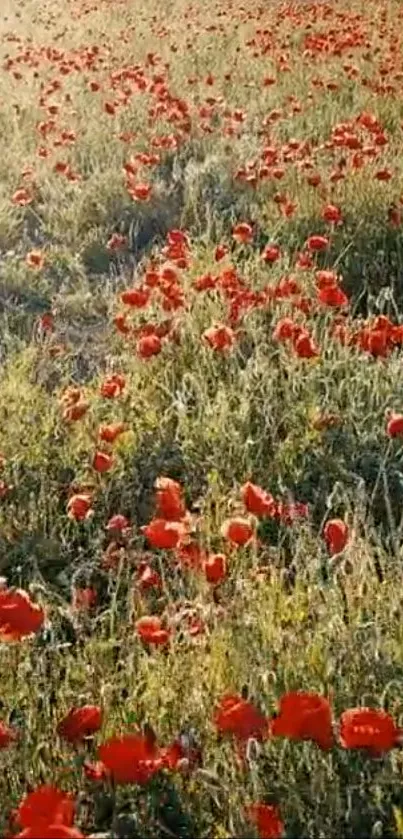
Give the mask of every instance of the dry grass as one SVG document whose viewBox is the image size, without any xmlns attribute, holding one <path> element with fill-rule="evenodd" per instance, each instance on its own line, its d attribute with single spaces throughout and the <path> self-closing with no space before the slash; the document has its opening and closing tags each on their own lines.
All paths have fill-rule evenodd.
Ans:
<svg viewBox="0 0 403 839">
<path fill-rule="evenodd" d="M 309 690 L 331 697 L 335 720 L 346 708 L 367 705 L 388 710 L 399 724 L 403 720 L 402 553 L 403 452 L 399 439 L 388 441 L 385 416 L 403 409 L 400 347 L 380 356 L 340 343 L 331 335 L 336 310 L 316 306 L 305 316 L 288 298 L 243 312 L 235 345 L 229 353 L 214 352 L 200 339 L 207 327 L 228 319 L 228 300 L 217 292 L 195 292 L 194 279 L 232 265 L 255 293 L 291 274 L 298 279 L 302 297 L 315 301 L 315 267 L 338 271 L 349 299 L 348 327 L 380 313 L 400 324 L 402 305 L 402 228 L 387 215 L 403 194 L 401 99 L 403 16 L 399 2 L 260 3 L 111 0 L 24 0 L 3 2 L 0 23 L 0 298 L 0 448 L 4 489 L 0 502 L 0 573 L 46 608 L 46 627 L 33 639 L 1 647 L 1 719 L 20 729 L 18 743 L 0 753 L 0 831 L 4 835 L 10 812 L 28 789 L 50 780 L 78 795 L 77 823 L 86 834 L 142 837 L 247 837 L 254 831 L 244 818 L 244 803 L 271 795 L 280 806 L 287 838 L 398 837 L 403 753 L 396 749 L 378 761 L 339 748 L 323 754 L 313 743 L 268 740 L 244 770 L 239 767 L 231 744 L 217 737 L 212 713 L 223 693 L 243 690 L 269 715 L 287 690 Z M 229 577 L 214 591 L 201 575 L 175 572 L 169 552 L 153 551 L 151 562 L 164 578 L 161 592 L 140 593 L 135 564 L 147 545 L 140 530 L 153 516 L 154 482 L 161 475 L 180 481 L 207 551 L 228 550 L 220 532 L 223 520 L 241 510 L 240 487 L 249 479 L 283 500 L 308 503 L 309 516 L 290 525 L 259 521 L 260 544 L 229 553 Z M 101 704 L 105 721 L 97 742 L 136 723 L 150 723 L 165 744 L 183 730 L 194 729 L 203 751 L 203 767 L 188 777 L 174 774 L 143 787 L 100 789 L 82 778 L 82 760 L 96 754 L 96 742 L 72 750 L 55 736 L 56 723 L 72 705 Z M 178 340 L 164 340 L 162 354 L 144 362 L 114 326 L 121 290 L 140 284 L 151 258 L 159 261 L 168 231 L 179 228 L 189 233 L 190 265 L 179 272 L 185 305 L 167 314 L 157 293 L 147 310 L 129 315 L 135 325 L 172 316 Z M 141 614 L 164 613 L 173 624 L 187 603 L 205 620 L 205 632 L 195 638 L 178 629 L 168 650 L 145 650 L 133 626 Z M 320 348 L 319 357 L 306 360 L 272 338 L 275 324 L 286 315 L 307 326 Z M 129 549 L 116 571 L 105 571 L 106 523 L 116 512 L 127 516 L 133 529 Z M 116 463 L 103 477 L 91 468 L 99 424 L 120 421 L 129 429 L 114 446 Z M 157 152 L 159 163 L 139 168 L 138 179 L 153 185 L 149 201 L 132 201 L 126 186 L 122 165 L 139 152 Z M 95 492 L 95 516 L 83 524 L 68 520 L 66 506 L 72 487 L 90 484 Z M 325 520 L 338 517 L 347 522 L 351 538 L 341 557 L 332 562 L 322 536 Z M 255 187 L 236 178 L 237 170 L 260 157 L 265 146 L 276 148 L 278 159 Z M 91 406 L 82 421 L 65 423 L 59 397 L 74 383 Z M 330 248 L 314 257 L 314 267 L 305 271 L 295 263 L 310 234 L 330 234 Z M 113 401 L 98 392 L 106 375 L 121 370 L 127 379 L 123 395 Z M 330 141 L 335 125 L 349 122 L 360 139 L 359 151 Z M 97 592 L 94 610 L 72 609 L 72 591 L 88 587 Z M 232 226 L 241 220 L 253 225 L 253 243 L 238 246 L 231 237 Z M 375 115 L 381 127 L 376 136 L 352 124 L 364 111 Z M 326 203 L 341 208 L 344 223 L 334 228 L 320 216 Z M 272 267 L 259 256 L 267 242 L 279 244 L 283 255 Z M 327 52 L 311 52 L 304 39 L 318 33 L 329 36 Z M 115 232 L 127 236 L 128 247 L 114 256 L 106 245 Z M 25 256 L 35 249 L 45 254 L 44 268 L 33 271 Z M 11 198 L 23 186 L 34 196 L 31 204 L 18 207 Z M 55 332 L 43 334 L 37 323 L 48 311 L 54 314 Z M 323 181 L 317 189 L 307 183 L 307 159 Z M 178 147 L 156 150 L 156 139 L 174 134 Z M 288 217 L 275 198 L 280 191 L 296 207 Z M 331 413 L 339 418 L 334 426 L 318 426 L 317 416 Z M 68 163 L 77 182 L 54 170 L 59 161 Z M 284 145 L 294 138 L 309 145 L 298 154 Z M 214 257 L 219 242 L 231 249 L 221 264 Z M 103 103 L 121 100 L 113 116 L 105 112 Z M 364 145 L 363 167 L 353 165 Z M 55 120 L 48 133 L 37 124 Z M 390 168 L 390 181 L 375 177 Z"/>
</svg>

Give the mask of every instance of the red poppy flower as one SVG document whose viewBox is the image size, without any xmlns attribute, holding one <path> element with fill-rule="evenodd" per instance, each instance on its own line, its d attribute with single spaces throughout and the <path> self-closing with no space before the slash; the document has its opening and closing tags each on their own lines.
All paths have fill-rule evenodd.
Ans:
<svg viewBox="0 0 403 839">
<path fill-rule="evenodd" d="M 143 359 L 147 359 L 151 357 L 160 353 L 162 348 L 162 343 L 160 339 L 157 334 L 152 334 L 143 337 L 138 340 L 136 347 L 136 351 L 139 357 Z"/>
<path fill-rule="evenodd" d="M 67 715 L 57 724 L 57 732 L 60 737 L 71 743 L 78 743 L 99 730 L 102 724 L 102 711 L 98 706 L 86 705 L 79 708 L 71 708 Z"/>
<path fill-rule="evenodd" d="M 0 750 L 5 749 L 13 742 L 17 739 L 17 732 L 12 728 L 5 723 L 0 720 Z"/>
<path fill-rule="evenodd" d="M 121 532 L 128 529 L 130 525 L 128 519 L 124 515 L 116 514 L 110 518 L 106 525 L 106 530 L 110 532 L 115 531 Z"/>
<path fill-rule="evenodd" d="M 296 325 L 294 321 L 290 318 L 283 318 L 278 321 L 273 332 L 273 340 L 283 342 L 292 339 L 295 333 Z"/>
<path fill-rule="evenodd" d="M 159 518 L 169 521 L 179 521 L 185 517 L 186 509 L 182 495 L 182 488 L 179 483 L 169 478 L 163 477 L 159 477 L 155 485 L 157 490 L 156 495 L 156 499 L 157 513 Z"/>
<path fill-rule="evenodd" d="M 121 293 L 120 298 L 122 303 L 133 308 L 141 309 L 145 308 L 148 304 L 151 296 L 151 292 L 149 288 L 145 288 L 137 287 L 139 288 L 128 289 Z"/>
<path fill-rule="evenodd" d="M 247 244 L 253 241 L 253 230 L 251 226 L 245 222 L 241 222 L 233 227 L 232 234 L 233 238 L 240 244 Z"/>
<path fill-rule="evenodd" d="M 233 346 L 235 339 L 234 331 L 229 327 L 224 324 L 218 324 L 211 327 L 204 332 L 202 337 L 205 343 L 206 343 L 213 349 L 219 351 L 224 351 L 228 350 Z"/>
<path fill-rule="evenodd" d="M 111 738 L 102 745 L 99 750 L 99 758 L 111 775 L 116 784 L 145 784 L 160 770 L 162 762 L 160 758 L 159 751 L 154 739 L 141 734 L 133 734 L 122 737 Z"/>
<path fill-rule="evenodd" d="M 388 420 L 387 425 L 387 434 L 390 438 L 403 436 L 403 415 L 397 414 L 392 414 Z"/>
<path fill-rule="evenodd" d="M 246 482 L 241 489 L 241 493 L 243 502 L 247 511 L 252 514 L 263 517 L 273 517 L 276 513 L 276 503 L 272 495 L 260 487 L 250 482 Z"/>
<path fill-rule="evenodd" d="M 262 257 L 263 261 L 269 264 L 273 264 L 279 259 L 281 255 L 281 251 L 279 246 L 275 245 L 267 245 L 262 253 Z"/>
<path fill-rule="evenodd" d="M 108 471 L 112 468 L 114 461 L 113 456 L 107 453 L 101 451 L 97 451 L 94 456 L 92 463 L 94 469 L 99 473 L 104 473 Z"/>
<path fill-rule="evenodd" d="M 224 695 L 220 701 L 219 705 L 214 714 L 214 724 L 220 733 L 232 735 L 238 740 L 243 741 L 253 738 L 260 740 L 267 738 L 269 735 L 269 720 L 250 702 L 238 695 Z"/>
<path fill-rule="evenodd" d="M 110 444 L 114 443 L 117 438 L 123 433 L 127 430 L 126 424 L 122 422 L 120 422 L 107 425 L 101 425 L 98 431 L 98 435 L 99 439 Z"/>
<path fill-rule="evenodd" d="M 221 583 L 225 578 L 227 574 L 227 564 L 225 554 L 211 554 L 206 559 L 204 563 L 204 571 L 207 582 L 215 585 Z"/>
<path fill-rule="evenodd" d="M 33 202 L 33 198 L 31 194 L 30 194 L 28 190 L 24 188 L 21 188 L 16 190 L 12 197 L 12 202 L 17 205 L 21 206 L 25 206 Z"/>
<path fill-rule="evenodd" d="M 45 258 L 43 252 L 39 250 L 33 250 L 28 253 L 25 260 L 28 267 L 37 270 L 41 270 L 44 266 L 45 262 Z"/>
<path fill-rule="evenodd" d="M 223 244 L 220 244 L 216 247 L 214 257 L 215 257 L 215 261 L 218 262 L 222 260 L 227 254 L 229 250 L 227 246 Z"/>
<path fill-rule="evenodd" d="M 254 532 L 253 528 L 249 520 L 241 517 L 237 517 L 235 518 L 229 519 L 224 522 L 221 528 L 221 534 L 232 543 L 239 546 L 244 546 L 253 539 Z"/>
<path fill-rule="evenodd" d="M 90 494 L 86 493 L 80 493 L 72 496 L 69 500 L 67 506 L 67 513 L 70 518 L 79 521 L 87 520 L 92 514 L 92 498 Z"/>
<path fill-rule="evenodd" d="M 327 522 L 324 528 L 324 537 L 329 551 L 331 555 L 337 554 L 341 552 L 347 544 L 349 536 L 349 531 L 347 525 L 341 519 L 334 519 Z"/>
<path fill-rule="evenodd" d="M 340 307 L 348 305 L 348 298 L 341 288 L 336 284 L 331 286 L 327 286 L 319 289 L 317 296 L 319 302 L 330 307 Z"/>
<path fill-rule="evenodd" d="M 320 235 L 312 235 L 307 239 L 306 245 L 309 251 L 320 251 L 324 250 L 328 247 L 329 243 L 328 237 Z"/>
<path fill-rule="evenodd" d="M 74 800 L 71 795 L 66 793 L 51 785 L 43 785 L 26 795 L 22 800 L 17 811 L 17 816 L 19 824 L 24 828 L 35 828 L 39 830 L 45 830 L 49 824 L 56 825 L 72 826 L 74 819 Z"/>
<path fill-rule="evenodd" d="M 279 714 L 271 721 L 271 735 L 280 736 L 295 740 L 311 740 L 315 742 L 323 749 L 328 749 L 333 746 L 334 740 L 331 711 L 329 703 L 326 698 L 316 694 L 303 692 L 291 692 L 282 696 L 280 700 Z"/>
<path fill-rule="evenodd" d="M 247 817 L 256 827 L 258 833 L 259 839 L 280 839 L 284 832 L 284 824 L 281 819 L 278 807 L 275 805 L 269 805 L 259 802 L 246 806 L 246 813 Z"/>
<path fill-rule="evenodd" d="M 138 183 L 129 187 L 128 191 L 133 200 L 138 201 L 147 201 L 151 194 L 152 188 L 150 184 L 144 183 Z"/>
<path fill-rule="evenodd" d="M 140 638 L 147 644 L 159 646 L 165 646 L 168 642 L 171 636 L 171 631 L 163 627 L 161 619 L 157 616 L 145 616 L 136 621 L 136 630 Z"/>
<path fill-rule="evenodd" d="M 294 338 L 293 344 L 295 352 L 300 358 L 307 359 L 315 358 L 319 356 L 320 352 L 318 347 L 316 343 L 312 337 L 304 332 L 303 333 Z"/>
<path fill-rule="evenodd" d="M 393 719 L 389 714 L 382 710 L 367 708 L 356 708 L 346 710 L 340 717 L 339 736 L 342 747 L 346 749 L 364 749 L 374 754 L 382 754 L 400 744 L 400 732 Z"/>
<path fill-rule="evenodd" d="M 0 588 L 0 639 L 4 641 L 18 641 L 26 637 L 39 631 L 43 625 L 45 617 L 44 611 L 39 605 L 32 602 L 27 592 L 20 589 L 14 589 Z"/>
<path fill-rule="evenodd" d="M 121 374 L 113 374 L 105 378 L 101 385 L 100 390 L 100 394 L 105 398 L 113 399 L 121 395 L 126 385 L 126 381 L 125 377 Z"/>
<path fill-rule="evenodd" d="M 153 547 L 161 549 L 172 549 L 177 547 L 186 534 L 186 529 L 182 523 L 174 521 L 169 521 L 159 518 L 155 518 L 148 525 L 141 528 L 142 532 Z"/>
<path fill-rule="evenodd" d="M 342 215 L 341 210 L 337 207 L 333 205 L 329 204 L 330 205 L 325 206 L 322 212 L 322 218 L 326 221 L 332 223 L 340 223 L 342 220 Z"/>
</svg>

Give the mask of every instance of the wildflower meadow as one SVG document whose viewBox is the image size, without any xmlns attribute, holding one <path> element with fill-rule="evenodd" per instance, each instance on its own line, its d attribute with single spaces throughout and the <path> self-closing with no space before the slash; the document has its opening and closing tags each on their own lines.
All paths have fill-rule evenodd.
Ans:
<svg viewBox="0 0 403 839">
<path fill-rule="evenodd" d="M 403 834 L 403 5 L 399 0 L 146 0 L 2 0 L 0 10 L 0 836 L 9 839 L 398 839 Z"/>
</svg>

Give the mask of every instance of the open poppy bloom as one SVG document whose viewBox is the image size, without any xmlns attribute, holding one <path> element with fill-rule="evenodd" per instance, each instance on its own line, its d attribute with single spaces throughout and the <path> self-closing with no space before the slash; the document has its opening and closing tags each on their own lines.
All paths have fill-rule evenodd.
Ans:
<svg viewBox="0 0 403 839">
<path fill-rule="evenodd" d="M 240 244 L 245 244 L 250 243 L 253 239 L 253 231 L 252 226 L 245 222 L 241 222 L 234 226 L 232 231 L 232 235 L 236 242 Z"/>
<path fill-rule="evenodd" d="M 269 721 L 252 703 L 238 695 L 224 695 L 220 701 L 219 705 L 214 714 L 214 723 L 216 727 L 221 734 L 228 734 L 233 736 L 240 741 L 245 741 L 250 738 L 254 738 L 260 740 L 266 739 L 269 735 Z"/>
<path fill-rule="evenodd" d="M 346 749 L 363 749 L 375 755 L 388 751 L 400 744 L 401 731 L 396 725 L 392 717 L 383 710 L 367 708 L 355 708 L 346 710 L 341 716 L 340 720 L 339 735 L 341 746 Z"/>
<path fill-rule="evenodd" d="M 314 693 L 298 692 L 291 692 L 281 696 L 279 714 L 271 722 L 271 736 L 281 736 L 293 740 L 312 740 L 322 749 L 330 749 L 334 744 L 334 738 L 330 705 L 326 698 Z"/>
<path fill-rule="evenodd" d="M 136 629 L 140 638 L 146 643 L 157 646 L 165 646 L 168 642 L 171 635 L 171 631 L 163 627 L 161 619 L 157 616 L 145 616 L 136 621 Z"/>
<path fill-rule="evenodd" d="M 279 246 L 275 245 L 267 245 L 262 253 L 262 257 L 263 261 L 269 264 L 273 264 L 275 262 L 279 259 L 281 255 L 281 251 Z"/>
<path fill-rule="evenodd" d="M 168 521 L 177 522 L 184 518 L 186 511 L 185 505 L 182 496 L 182 488 L 179 483 L 169 478 L 163 477 L 159 477 L 155 485 L 157 490 L 156 495 L 157 512 L 159 517 Z"/>
<path fill-rule="evenodd" d="M 108 471 L 112 468 L 114 461 L 113 456 L 105 452 L 97 451 L 93 458 L 92 464 L 94 469 L 99 473 L 104 473 Z"/>
<path fill-rule="evenodd" d="M 77 521 L 83 521 L 91 517 L 92 513 L 92 496 L 88 493 L 80 493 L 72 496 L 69 500 L 67 506 L 67 511 L 68 517 Z"/>
<path fill-rule="evenodd" d="M 137 343 L 136 347 L 136 351 L 139 357 L 143 359 L 147 359 L 151 357 L 160 353 L 162 348 L 162 343 L 160 337 L 156 334 L 152 334 L 141 337 Z"/>
<path fill-rule="evenodd" d="M 276 513 L 276 503 L 272 495 L 260 487 L 250 482 L 246 482 L 241 489 L 242 499 L 247 511 L 255 515 L 263 517 L 273 517 Z"/>
<path fill-rule="evenodd" d="M 225 554 L 209 554 L 204 563 L 204 572 L 207 582 L 214 584 L 219 584 L 227 577 L 227 564 Z"/>
<path fill-rule="evenodd" d="M 155 737 L 148 734 L 131 734 L 121 737 L 111 738 L 102 745 L 99 750 L 99 758 L 111 775 L 116 784 L 146 784 L 156 773 L 165 768 L 173 770 L 184 753 L 177 748 L 167 747 L 162 749 L 158 747 Z"/>
<path fill-rule="evenodd" d="M 331 204 L 327 204 L 323 209 L 322 214 L 322 218 L 326 221 L 330 223 L 337 224 L 342 221 L 342 214 L 341 210 L 336 206 Z"/>
<path fill-rule="evenodd" d="M 69 827 L 73 825 L 75 809 L 74 800 L 71 795 L 66 793 L 51 785 L 43 785 L 26 795 L 22 800 L 17 810 L 17 818 L 20 825 L 28 830 L 36 830 L 36 833 L 27 833 L 23 830 L 22 836 L 42 837 L 49 825 L 57 825 Z"/>
<path fill-rule="evenodd" d="M 77 743 L 92 735 L 100 729 L 102 722 L 102 711 L 98 706 L 86 705 L 79 708 L 71 708 L 65 717 L 58 723 L 57 730 L 58 735 L 70 743 Z"/>
<path fill-rule="evenodd" d="M 256 827 L 259 839 L 280 839 L 284 832 L 284 824 L 281 819 L 278 807 L 275 805 L 270 805 L 259 802 L 246 806 L 245 813 L 247 817 Z"/>
<path fill-rule="evenodd" d="M 401 414 L 393 413 L 389 418 L 387 424 L 387 434 L 390 438 L 403 436 L 403 415 Z"/>
<path fill-rule="evenodd" d="M 123 433 L 127 430 L 126 424 L 122 422 L 118 422 L 107 425 L 102 425 L 99 427 L 98 434 L 99 439 L 110 444 L 114 443 L 117 438 Z"/>
<path fill-rule="evenodd" d="M 320 354 L 320 350 L 312 336 L 311 336 L 304 331 L 300 335 L 296 336 L 293 342 L 294 351 L 298 357 L 306 359 L 317 358 Z"/>
<path fill-rule="evenodd" d="M 26 637 L 39 631 L 43 625 L 45 617 L 43 609 L 39 605 L 32 602 L 27 592 L 21 589 L 14 589 L 0 588 L 0 640 L 9 641 L 18 641 Z"/>
<path fill-rule="evenodd" d="M 306 245 L 309 251 L 322 251 L 326 249 L 329 245 L 329 241 L 328 237 L 320 235 L 311 235 L 307 240 Z"/>
<path fill-rule="evenodd" d="M 230 327 L 220 323 L 207 329 L 203 334 L 203 341 L 212 349 L 219 351 L 227 351 L 233 346 L 235 339 L 234 331 Z"/>
<path fill-rule="evenodd" d="M 120 298 L 122 303 L 130 307 L 141 309 L 146 307 L 150 300 L 151 292 L 149 288 L 145 288 L 137 287 L 139 288 L 128 289 L 121 293 Z"/>
<path fill-rule="evenodd" d="M 229 541 L 238 546 L 243 546 L 252 540 L 254 533 L 253 527 L 248 519 L 239 517 L 226 520 L 221 527 L 221 535 Z"/>
<path fill-rule="evenodd" d="M 100 390 L 100 394 L 105 398 L 113 399 L 121 395 L 126 385 L 126 381 L 125 377 L 121 374 L 116 373 L 109 376 L 105 378 L 101 385 Z"/>
<path fill-rule="evenodd" d="M 332 519 L 327 522 L 324 528 L 324 536 L 328 550 L 332 556 L 341 552 L 347 544 L 349 537 L 349 531 L 347 525 L 341 519 Z"/>
<path fill-rule="evenodd" d="M 332 308 L 346 306 L 348 303 L 348 297 L 338 285 L 335 284 L 331 286 L 326 286 L 318 290 L 317 297 L 318 301 L 323 304 Z"/>
<path fill-rule="evenodd" d="M 21 206 L 25 206 L 33 202 L 33 197 L 26 188 L 18 188 L 14 193 L 12 197 L 12 202 L 17 205 Z"/>
<path fill-rule="evenodd" d="M 146 183 L 138 183 L 129 187 L 128 191 L 133 200 L 138 201 L 147 201 L 151 195 L 152 189 L 151 185 Z"/>
<path fill-rule="evenodd" d="M 184 525 L 180 522 L 170 521 L 160 518 L 155 518 L 146 526 L 141 528 L 142 532 L 153 547 L 161 549 L 171 549 L 176 548 L 184 537 L 186 532 Z"/>
<path fill-rule="evenodd" d="M 216 262 L 218 262 L 222 260 L 227 254 L 229 252 L 229 248 L 224 244 L 220 244 L 216 247 L 214 257 Z"/>
</svg>

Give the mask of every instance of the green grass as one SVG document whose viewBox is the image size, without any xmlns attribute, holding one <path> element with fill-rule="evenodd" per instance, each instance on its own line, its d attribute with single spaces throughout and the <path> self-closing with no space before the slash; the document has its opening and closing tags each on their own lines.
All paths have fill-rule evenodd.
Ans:
<svg viewBox="0 0 403 839">
<path fill-rule="evenodd" d="M 250 837 L 254 829 L 243 816 L 246 803 L 270 797 L 280 808 L 287 839 L 352 839 L 400 836 L 402 753 L 398 748 L 378 760 L 338 747 L 324 754 L 314 743 L 269 739 L 242 769 L 231 742 L 218 736 L 212 712 L 225 692 L 243 692 L 269 716 L 287 690 L 306 690 L 330 696 L 335 720 L 348 708 L 366 705 L 387 710 L 399 724 L 403 721 L 402 554 L 403 449 L 400 440 L 387 438 L 386 415 L 403 409 L 400 347 L 379 357 L 331 337 L 336 311 L 318 306 L 305 316 L 290 297 L 243 310 L 230 353 L 214 352 L 201 337 L 216 322 L 228 322 L 228 297 L 216 290 L 196 292 L 195 279 L 234 267 L 248 290 L 258 294 L 290 274 L 300 283 L 300 297 L 315 301 L 315 269 L 337 270 L 350 301 L 346 322 L 351 330 L 381 313 L 400 325 L 402 314 L 402 227 L 388 222 L 388 211 L 403 195 L 400 56 L 393 46 L 402 33 L 402 11 L 398 2 L 311 4 L 162 3 L 23 0 L 7 4 L 0 25 L 0 56 L 4 84 L 0 96 L 0 450 L 4 460 L 0 473 L 0 574 L 45 608 L 47 622 L 40 633 L 17 644 L 0 643 L 0 720 L 18 728 L 18 742 L 0 752 L 0 833 L 5 835 L 10 813 L 29 789 L 51 782 L 77 795 L 77 823 L 85 835 L 153 837 Z M 107 738 L 136 725 L 152 724 L 162 745 L 191 728 L 202 750 L 202 766 L 187 775 L 164 773 L 145 787 L 98 786 L 83 777 L 82 763 Z M 227 552 L 228 578 L 214 589 L 201 574 L 177 571 L 170 552 L 150 549 L 140 529 L 154 517 L 155 480 L 162 475 L 180 482 L 202 545 L 210 552 Z M 163 340 L 162 353 L 144 362 L 138 355 L 135 338 L 124 338 L 114 326 L 122 290 L 141 284 L 152 260 L 162 265 L 168 232 L 182 228 L 189 236 L 189 265 L 178 271 L 184 304 L 170 313 L 158 291 L 147 308 L 127 315 L 134 328 L 172 318 L 175 336 Z M 257 522 L 259 544 L 230 550 L 220 531 L 226 517 L 244 513 L 240 489 L 249 479 L 284 501 L 309 504 L 309 516 L 290 525 L 268 519 Z M 73 749 L 56 736 L 56 725 L 71 705 L 101 704 L 105 723 L 96 738 Z M 318 358 L 304 359 L 272 337 L 277 322 L 286 316 L 307 327 L 321 350 Z M 136 632 L 135 621 L 143 614 L 159 614 L 178 628 L 168 649 L 144 648 Z M 124 422 L 127 429 L 113 446 L 113 470 L 101 476 L 92 467 L 100 424 Z M 134 202 L 125 187 L 124 162 L 144 152 L 160 154 L 157 164 L 140 167 L 137 180 L 153 184 L 149 202 Z M 263 177 L 254 188 L 234 176 L 269 146 L 274 146 L 285 177 Z M 132 529 L 116 570 L 106 570 L 107 522 L 116 512 L 128 517 Z M 378 156 L 354 169 L 354 150 L 328 145 L 336 124 L 347 123 Z M 345 519 L 351 536 L 341 557 L 329 558 L 322 527 L 331 517 Z M 89 486 L 94 494 L 94 515 L 83 524 L 67 518 L 70 493 Z M 310 234 L 330 234 L 331 246 L 305 271 L 295 263 Z M 62 394 L 74 384 L 90 407 L 78 423 L 63 420 Z M 340 50 L 313 55 L 305 50 L 305 36 L 332 31 Z M 137 567 L 144 555 L 162 578 L 161 591 L 141 592 Z M 355 123 L 361 112 L 374 113 L 389 142 L 383 147 Z M 107 375 L 122 371 L 127 386 L 117 399 L 102 398 L 99 388 Z M 72 608 L 74 589 L 94 588 L 96 608 L 82 611 Z M 253 225 L 253 242 L 237 246 L 230 232 L 239 220 Z M 205 634 L 193 637 L 185 630 L 187 607 L 205 621 Z M 327 203 L 340 207 L 344 223 L 333 230 L 320 214 Z M 270 267 L 259 256 L 267 242 L 281 245 L 281 259 Z M 46 138 L 37 129 L 54 102 L 61 107 Z M 73 184 L 53 169 L 58 161 L 66 161 L 81 178 Z M 38 248 L 46 256 L 42 270 L 28 268 L 25 255 Z M 115 231 L 127 237 L 127 247 L 112 255 L 106 244 Z M 17 207 L 11 198 L 19 187 L 32 189 L 32 204 Z M 288 159 L 285 144 L 296 137 L 310 148 Z M 297 204 L 293 216 L 281 215 L 276 192 Z M 63 129 L 76 132 L 75 144 L 53 147 Z M 40 318 L 52 311 L 55 332 L 41 332 Z M 336 424 L 321 428 L 316 420 L 325 413 L 337 416 Z M 320 172 L 323 184 L 316 189 L 306 182 L 310 171 Z M 223 242 L 230 250 L 222 262 L 215 262 L 215 248 Z M 375 172 L 390 167 L 390 181 L 376 180 Z M 111 117 L 102 103 L 123 101 Z M 158 148 L 159 139 L 175 134 L 170 148 Z M 372 89 L 365 80 L 393 86 L 393 90 Z M 313 85 L 337 80 L 337 92 Z M 88 59 L 90 45 L 99 45 L 98 59 Z M 267 116 L 278 108 L 282 117 L 268 125 Z M 340 162 L 344 180 L 330 179 Z M 89 80 L 100 82 L 101 91 L 90 92 Z M 134 132 L 129 143 L 118 138 L 121 132 Z M 38 147 L 49 148 L 49 157 L 37 156 Z M 355 33 L 363 33 L 363 44 L 353 44 Z M 55 78 L 63 87 L 50 93 Z"/>
</svg>

